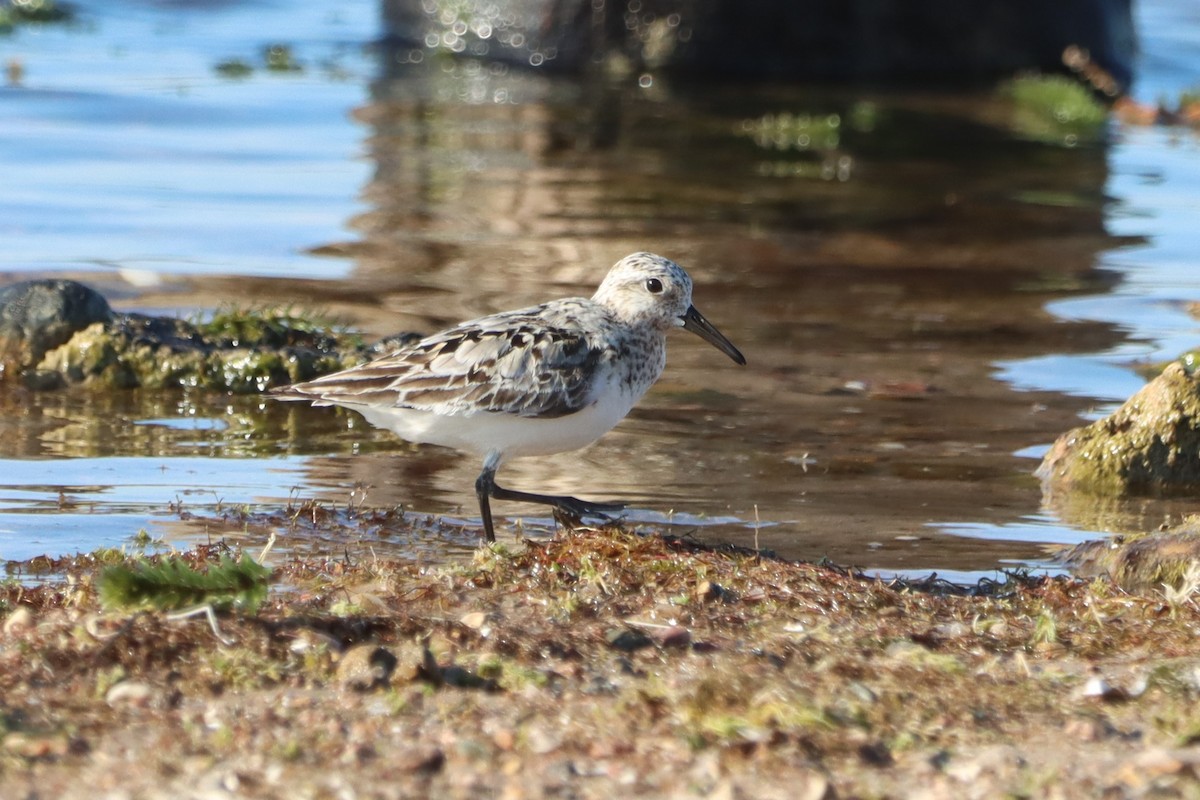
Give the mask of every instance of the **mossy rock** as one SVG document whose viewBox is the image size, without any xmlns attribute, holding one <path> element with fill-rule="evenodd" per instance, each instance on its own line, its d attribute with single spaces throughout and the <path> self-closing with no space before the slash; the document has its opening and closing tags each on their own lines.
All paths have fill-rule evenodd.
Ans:
<svg viewBox="0 0 1200 800">
<path fill-rule="evenodd" d="M 112 313 L 106 300 L 97 292 L 75 281 L 63 280 L 37 280 L 22 282 L 0 289 L 0 359 L 4 366 L 4 373 L 22 371 L 39 362 L 48 351 L 65 343 L 75 334 L 95 323 L 111 321 Z"/>
<path fill-rule="evenodd" d="M 1155 533 L 1128 535 L 1082 543 L 1062 552 L 1058 558 L 1076 574 L 1082 577 L 1104 577 L 1128 592 L 1160 591 L 1165 588 L 1180 588 L 1191 580 L 1200 561 L 1200 516 L 1192 516 L 1175 528 Z"/>
<path fill-rule="evenodd" d="M 360 363 L 373 355 L 359 336 L 339 331 L 329 324 L 282 309 L 221 310 L 206 322 L 195 323 L 179 319 L 131 314 L 113 314 L 100 294 L 69 280 L 12 286 L 2 297 L 11 301 L 0 306 L 0 332 L 6 335 L 5 365 L 0 380 L 16 380 L 33 389 L 46 390 L 77 384 L 109 389 L 189 387 L 248 394 L 303 380 Z"/>
<path fill-rule="evenodd" d="M 1200 492 L 1200 373 L 1190 373 L 1183 364 L 1177 362 L 1170 365 L 1111 415 L 1086 426 L 1074 429 L 1059 437 L 1044 458 L 1036 473 L 1042 480 L 1045 491 L 1077 490 L 1103 495 L 1179 496 Z"/>
</svg>

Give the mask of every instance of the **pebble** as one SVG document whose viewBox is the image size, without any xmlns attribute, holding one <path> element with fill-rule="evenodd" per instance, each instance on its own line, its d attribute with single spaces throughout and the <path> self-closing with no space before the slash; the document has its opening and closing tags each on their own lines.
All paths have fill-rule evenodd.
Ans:
<svg viewBox="0 0 1200 800">
<path fill-rule="evenodd" d="M 127 680 L 119 682 L 112 686 L 105 695 L 105 702 L 112 707 L 117 707 L 123 705 L 142 708 L 149 706 L 155 694 L 153 687 L 145 683 Z"/>
<path fill-rule="evenodd" d="M 1084 742 L 1095 742 L 1105 737 L 1106 733 L 1105 728 L 1097 720 L 1086 718 L 1077 718 L 1066 723 L 1063 729 L 1065 734 Z"/>
<path fill-rule="evenodd" d="M 40 736 L 18 732 L 12 732 L 4 736 L 2 740 L 2 746 L 4 750 L 27 759 L 56 758 L 66 755 L 70 749 L 69 740 L 61 736 Z"/>
<path fill-rule="evenodd" d="M 347 650 L 337 665 L 336 678 L 341 688 L 356 691 L 368 691 L 387 684 L 397 664 L 397 657 L 386 648 L 376 644 L 362 644 Z"/>
<path fill-rule="evenodd" d="M 341 651 L 341 643 L 330 635 L 310 629 L 306 629 L 299 632 L 289 645 L 289 649 L 293 654 L 302 655 L 311 651 L 322 649 L 328 653 L 337 653 Z"/>
<path fill-rule="evenodd" d="M 27 606 L 18 606 L 5 620 L 3 626 L 3 630 L 6 636 L 10 636 L 21 632 L 27 630 L 33 626 L 34 620 L 34 615 L 31 609 Z"/>
<path fill-rule="evenodd" d="M 607 644 L 613 648 L 625 652 L 632 652 L 652 645 L 653 641 L 648 635 L 641 631 L 628 628 L 613 628 L 606 632 L 605 637 Z"/>
<path fill-rule="evenodd" d="M 445 754 L 440 748 L 432 746 L 418 746 L 413 749 L 401 752 L 394 756 L 392 763 L 395 768 L 405 772 L 414 772 L 430 774 L 439 772 L 445 764 Z"/>
<path fill-rule="evenodd" d="M 1096 698 L 1111 702 L 1127 699 L 1126 692 L 1112 685 L 1102 677 L 1093 675 L 1089 678 L 1080 692 L 1083 697 Z"/>
<path fill-rule="evenodd" d="M 1153 748 L 1142 751 L 1125 762 L 1116 772 L 1114 776 L 1117 781 L 1139 792 L 1149 784 L 1159 778 L 1171 776 L 1183 776 L 1194 777 L 1200 767 L 1200 748 L 1191 747 L 1174 749 L 1160 748 Z"/>
<path fill-rule="evenodd" d="M 796 800 L 834 800 L 837 795 L 832 784 L 826 776 L 814 771 L 809 771 L 802 775 L 800 779 L 793 784 L 792 788 L 794 793 L 790 796 Z"/>
<path fill-rule="evenodd" d="M 489 615 L 485 612 L 478 611 L 468 613 L 462 616 L 459 621 L 461 624 L 478 632 L 482 637 L 487 638 L 490 634 L 492 630 L 489 620 Z"/>
<path fill-rule="evenodd" d="M 663 647 L 687 647 L 691 642 L 691 634 L 688 629 L 678 626 L 668 626 L 664 628 L 655 628 L 650 631 L 653 638 Z"/>
<path fill-rule="evenodd" d="M 957 622 L 944 623 L 934 626 L 932 632 L 935 637 L 942 639 L 957 639 L 966 636 L 970 631 L 967 625 L 961 622 Z"/>
</svg>

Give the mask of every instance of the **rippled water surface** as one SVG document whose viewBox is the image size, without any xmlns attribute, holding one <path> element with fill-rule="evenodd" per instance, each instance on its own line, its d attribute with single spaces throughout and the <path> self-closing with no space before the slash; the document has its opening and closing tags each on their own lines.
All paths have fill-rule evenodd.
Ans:
<svg viewBox="0 0 1200 800">
<path fill-rule="evenodd" d="M 693 336 L 674 337 L 667 374 L 630 418 L 589 450 L 507 465 L 501 476 L 511 486 L 632 501 L 631 519 L 799 557 L 967 579 L 1012 565 L 1047 566 L 1047 546 L 1174 520 L 1195 505 L 1145 501 L 1048 507 L 1030 471 L 1058 432 L 1103 413 L 1141 386 L 1140 366 L 1171 358 L 1200 339 L 1186 302 L 1200 300 L 1195 219 L 1200 197 L 1200 139 L 1185 131 L 1115 127 L 1107 146 L 1068 148 L 1024 139 L 1002 97 L 797 86 L 688 86 L 639 75 L 577 83 L 375 46 L 378 11 L 370 4 L 234 3 L 198 6 L 125 0 L 83 10 L 73 24 L 23 28 L 0 42 L 11 80 L 1 92 L 0 280 L 63 275 L 97 285 L 119 309 L 199 315 L 225 304 L 294 303 L 333 315 L 371 335 L 430 330 L 468 317 L 592 289 L 617 257 L 644 248 L 680 260 L 696 278 L 696 303 L 749 357 L 742 370 Z M 147 391 L 102 395 L 82 389 L 50 394 L 8 392 L 0 401 L 0 558 L 19 559 L 127 543 L 140 529 L 178 543 L 219 535 L 264 538 L 253 523 L 317 498 L 347 511 L 403 505 L 413 526 L 366 528 L 342 541 L 285 541 L 284 548 L 386 552 L 435 559 L 469 551 L 477 531 L 474 458 L 399 443 L 350 414 L 244 398 Z M 1176 95 L 1200 69 L 1200 22 L 1164 3 L 1142 3 L 1145 86 Z M 497 503 L 496 511 L 536 534 L 551 529 L 542 510 Z M 299 69 L 268 70 L 263 53 L 282 44 Z M 251 68 L 238 78 L 217 66 L 236 60 Z"/>
</svg>

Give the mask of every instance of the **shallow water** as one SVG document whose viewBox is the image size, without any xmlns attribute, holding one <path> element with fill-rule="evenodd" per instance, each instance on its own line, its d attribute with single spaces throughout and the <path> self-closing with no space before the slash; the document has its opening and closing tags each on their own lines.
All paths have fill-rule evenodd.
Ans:
<svg viewBox="0 0 1200 800">
<path fill-rule="evenodd" d="M 1142 385 L 1135 367 L 1174 356 L 1200 339 L 1184 303 L 1200 299 L 1194 224 L 1200 177 L 1197 136 L 1170 130 L 1114 128 L 1109 146 L 1068 148 L 1022 139 L 1003 101 L 979 95 L 771 86 L 691 87 L 632 77 L 595 86 L 362 46 L 377 34 L 370 4 L 341 4 L 336 13 L 283 2 L 233 4 L 200 10 L 133 1 L 107 4 L 74 26 L 22 29 L 0 47 L 24 66 L 20 84 L 0 90 L 0 104 L 17 123 L 0 128 L 2 280 L 60 274 L 98 285 L 120 309 L 192 314 L 230 303 L 294 302 L 336 315 L 374 335 L 435 328 L 471 316 L 592 289 L 614 259 L 647 248 L 680 260 L 696 278 L 696 303 L 749 357 L 743 370 L 693 336 L 676 335 L 666 376 L 624 424 L 586 451 L 512 463 L 500 476 L 511 486 L 632 501 L 631 521 L 670 525 L 698 536 L 889 571 L 970 578 L 1012 565 L 1048 567 L 1048 546 L 1175 520 L 1195 504 L 1145 501 L 1046 506 L 1031 471 L 1057 433 L 1104 412 Z M 0 424 L 0 559 L 126 543 L 140 528 L 175 543 L 229 534 L 228 509 L 269 512 L 306 497 L 349 507 L 400 505 L 440 519 L 421 538 L 398 530 L 372 533 L 342 545 L 432 559 L 469 551 L 475 530 L 474 459 L 396 442 L 350 414 L 246 398 L 136 392 L 104 397 L 76 391 L 5 396 Z M 1144 2 L 1145 84 L 1175 94 L 1200 61 L 1193 46 L 1156 56 L 1155 42 L 1200 41 L 1200 22 Z M 260 67 L 262 48 L 286 42 L 304 69 L 280 74 Z M 497 504 L 497 512 L 542 533 L 551 527 L 539 509 Z M 245 79 L 221 78 L 214 65 L 235 56 L 256 66 Z"/>
</svg>

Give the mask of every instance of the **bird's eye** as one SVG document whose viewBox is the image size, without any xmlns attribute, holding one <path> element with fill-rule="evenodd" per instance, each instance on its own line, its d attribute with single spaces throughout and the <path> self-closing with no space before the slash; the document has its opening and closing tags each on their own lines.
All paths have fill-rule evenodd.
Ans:
<svg viewBox="0 0 1200 800">
<path fill-rule="evenodd" d="M 648 291 L 653 294 L 660 294 L 663 290 L 663 284 L 658 278 L 651 278 L 646 281 L 645 286 Z"/>
</svg>

